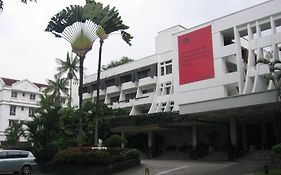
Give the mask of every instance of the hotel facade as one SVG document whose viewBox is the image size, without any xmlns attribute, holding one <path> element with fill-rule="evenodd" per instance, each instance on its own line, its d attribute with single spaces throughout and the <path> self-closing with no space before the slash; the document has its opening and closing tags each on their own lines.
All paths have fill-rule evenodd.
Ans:
<svg viewBox="0 0 281 175">
<path fill-rule="evenodd" d="M 186 144 L 196 148 L 202 141 L 216 149 L 220 149 L 227 141 L 244 150 L 267 149 L 276 143 L 272 118 L 274 111 L 278 110 L 279 98 L 273 83 L 265 78 L 270 73 L 269 66 L 258 62 L 261 58 L 280 60 L 281 56 L 281 0 L 271 0 L 264 3 L 234 13 L 188 29 L 182 26 L 178 25 L 159 32 L 155 39 L 155 54 L 117 67 L 106 70 L 101 72 L 100 99 L 104 103 L 114 108 L 121 108 L 127 111 L 129 116 L 150 116 L 157 113 L 168 112 L 177 113 L 181 116 L 192 117 L 194 121 L 166 124 L 165 126 L 141 127 L 131 126 L 114 128 L 113 131 L 119 132 L 124 136 L 140 133 L 147 134 L 147 145 L 152 148 L 157 136 L 166 147 Z M 83 100 L 96 98 L 97 87 L 96 80 L 98 75 L 94 74 L 85 77 Z"/>
<path fill-rule="evenodd" d="M 6 135 L 5 137 L 4 131 L 9 127 L 15 122 L 20 122 L 24 123 L 33 120 L 30 116 L 32 114 L 33 110 L 39 107 L 40 97 L 43 91 L 48 85 L 39 83 L 35 83 L 28 80 L 29 79 L 19 80 L 13 79 L 0 77 L 0 144 L 6 140 Z M 73 107 L 78 105 L 78 83 L 73 80 L 72 103 Z M 62 95 L 62 106 L 67 106 L 68 101 L 66 95 Z M 25 138 L 20 138 L 20 141 L 26 141 Z"/>
</svg>

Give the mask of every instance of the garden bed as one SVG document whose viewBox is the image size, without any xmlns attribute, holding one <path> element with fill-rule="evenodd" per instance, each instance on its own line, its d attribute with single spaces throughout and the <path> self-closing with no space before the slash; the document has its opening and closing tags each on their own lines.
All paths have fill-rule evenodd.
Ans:
<svg viewBox="0 0 281 175">
<path fill-rule="evenodd" d="M 136 166 L 140 165 L 139 153 L 136 149 L 109 148 L 106 150 L 96 150 L 89 147 L 78 147 L 76 148 L 70 148 L 63 150 L 59 151 L 55 156 L 53 160 L 47 164 L 40 166 L 42 172 L 50 173 L 60 175 L 74 175 L 79 174 L 88 175 L 105 175 L 110 174 L 126 169 Z"/>
</svg>

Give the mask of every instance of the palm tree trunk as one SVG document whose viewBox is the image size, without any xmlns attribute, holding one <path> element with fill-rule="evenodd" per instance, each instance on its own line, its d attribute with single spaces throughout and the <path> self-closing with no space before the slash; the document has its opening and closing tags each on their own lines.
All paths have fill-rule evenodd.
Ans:
<svg viewBox="0 0 281 175">
<path fill-rule="evenodd" d="M 97 89 L 96 106 L 96 115 L 94 120 L 95 124 L 94 144 L 97 145 L 98 141 L 98 118 L 100 109 L 99 106 L 99 96 L 100 84 L 100 80 L 101 64 L 101 59 L 103 42 L 104 42 L 101 38 L 100 40 L 99 57 L 98 61 L 98 65 L 97 80 Z"/>
<path fill-rule="evenodd" d="M 79 111 L 80 115 L 79 122 L 79 137 L 78 135 L 79 146 L 82 146 L 83 136 L 83 108 L 82 104 L 83 105 L 82 97 L 83 93 L 83 65 L 85 56 L 81 56 L 80 59 L 79 72 L 80 76 L 79 83 Z"/>
<path fill-rule="evenodd" d="M 72 79 L 70 79 L 70 90 L 69 94 L 70 92 L 69 96 L 70 94 L 69 99 L 68 106 L 71 107 L 72 99 L 72 82 L 73 84 Z"/>
</svg>

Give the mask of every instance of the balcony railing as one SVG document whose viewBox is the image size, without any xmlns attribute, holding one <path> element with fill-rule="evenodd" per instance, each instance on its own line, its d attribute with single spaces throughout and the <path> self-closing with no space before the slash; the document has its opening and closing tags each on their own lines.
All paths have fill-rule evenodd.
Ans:
<svg viewBox="0 0 281 175">
<path fill-rule="evenodd" d="M 153 96 L 151 95 L 147 96 L 144 96 L 136 98 L 134 102 L 134 105 L 142 105 L 151 104 L 153 100 Z"/>
<path fill-rule="evenodd" d="M 136 88 L 137 87 L 135 82 L 133 82 L 129 81 L 131 82 L 122 83 L 122 87 L 121 85 L 122 90 L 126 90 Z"/>
<path fill-rule="evenodd" d="M 107 87 L 106 92 L 108 94 L 118 92 L 120 91 L 120 88 L 119 87 L 114 85 L 114 86 Z"/>
<path fill-rule="evenodd" d="M 138 82 L 139 86 L 143 86 L 152 84 L 156 84 L 157 82 L 157 78 L 155 77 L 148 77 L 140 79 L 139 80 L 139 84 Z"/>
</svg>

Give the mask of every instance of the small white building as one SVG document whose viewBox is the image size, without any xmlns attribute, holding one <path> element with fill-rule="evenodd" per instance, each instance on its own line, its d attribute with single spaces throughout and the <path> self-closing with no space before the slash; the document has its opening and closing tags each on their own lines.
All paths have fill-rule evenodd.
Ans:
<svg viewBox="0 0 281 175">
<path fill-rule="evenodd" d="M 34 109 L 39 107 L 40 98 L 40 94 L 42 94 L 42 91 L 49 85 L 37 83 L 34 83 L 26 79 L 24 80 L 18 80 L 7 78 L 0 78 L 0 142 L 5 141 L 5 137 L 4 133 L 5 129 L 12 125 L 14 121 L 15 122 L 25 122 L 31 120 L 30 115 Z M 72 105 L 77 107 L 78 103 L 78 99 L 77 95 L 78 91 L 78 85 L 77 81 L 73 81 L 72 92 L 73 96 L 72 97 Z M 68 100 L 67 95 L 62 95 L 63 101 L 62 99 L 63 106 L 67 106 Z M 25 139 L 21 138 L 21 142 Z"/>
<path fill-rule="evenodd" d="M 31 120 L 30 115 L 33 109 L 37 108 L 40 100 L 39 94 L 40 95 L 43 89 L 48 86 L 44 84 L 34 83 L 26 79 L 21 81 L 7 78 L 0 78 L 0 141 L 4 141 L 5 137 L 4 133 L 5 129 L 12 125 L 13 122 L 23 122 Z"/>
</svg>

